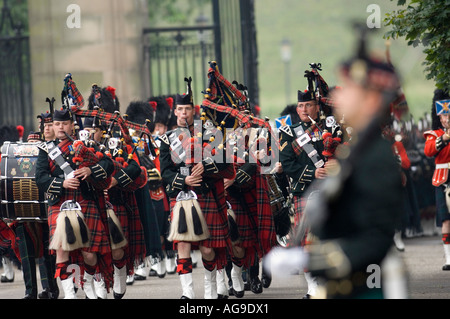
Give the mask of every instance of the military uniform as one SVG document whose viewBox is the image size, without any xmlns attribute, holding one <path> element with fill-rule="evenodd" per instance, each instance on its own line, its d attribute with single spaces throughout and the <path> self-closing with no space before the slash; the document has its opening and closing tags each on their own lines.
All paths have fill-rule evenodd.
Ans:
<svg viewBox="0 0 450 319">
<path fill-rule="evenodd" d="M 49 158 L 48 143 L 42 143 L 38 146 L 40 150 L 36 165 L 36 183 L 40 190 L 48 194 L 48 221 L 50 229 L 50 244 L 55 231 L 62 204 L 67 201 L 76 201 L 80 206 L 89 232 L 90 242 L 89 247 L 82 249 L 88 252 L 96 253 L 102 261 L 97 264 L 108 285 L 112 280 L 111 250 L 108 231 L 106 224 L 106 213 L 103 192 L 95 188 L 93 184 L 106 188 L 110 181 L 110 176 L 114 169 L 112 161 L 105 155 L 96 163 L 90 167 L 92 173 L 86 181 L 80 181 L 80 187 L 76 190 L 64 189 L 63 184 L 65 177 L 65 172 L 55 161 Z M 67 139 L 63 141 L 55 140 L 54 144 L 60 149 L 63 159 L 73 170 L 77 168 L 73 161 L 74 155 L 71 151 L 73 144 L 71 140 Z M 66 280 L 73 281 L 66 272 L 69 262 L 56 265 L 56 276 L 61 277 L 65 294 L 74 297 L 73 286 Z M 55 111 L 54 120 L 63 120 L 71 119 L 71 114 L 67 115 L 68 111 Z M 85 271 L 84 278 L 92 285 L 94 269 L 89 272 Z M 71 253 L 75 260 L 81 260 L 79 249 Z M 79 261 L 81 267 L 88 267 Z"/>
<path fill-rule="evenodd" d="M 355 121 L 362 121 L 356 133 L 358 139 L 353 139 L 349 146 L 342 146 L 338 153 L 339 167 L 318 185 L 319 194 L 307 205 L 305 213 L 311 222 L 311 230 L 315 237 L 314 243 L 308 247 L 309 258 L 306 267 L 325 289 L 324 298 L 383 298 L 386 290 L 383 273 L 380 268 L 392 247 L 395 229 L 399 227 L 403 205 L 403 193 L 399 165 L 393 153 L 390 142 L 382 138 L 381 127 L 390 118 L 389 104 L 398 96 L 399 80 L 391 65 L 368 57 L 364 48 L 365 38 L 361 36 L 361 45 L 358 51 L 358 55 L 342 65 L 341 74 L 351 84 L 340 92 L 342 98 L 362 91 L 361 96 L 369 96 L 368 101 L 362 100 L 342 107 L 341 112 L 348 112 L 349 125 L 360 124 Z M 360 110 L 366 107 L 372 112 L 370 118 L 361 118 L 367 114 Z"/>
<path fill-rule="evenodd" d="M 259 293 L 262 292 L 262 286 L 258 277 L 259 269 L 259 260 L 270 251 L 270 250 L 276 243 L 276 235 L 272 212 L 269 199 L 269 187 L 257 164 L 252 163 L 236 164 L 235 163 L 236 174 L 236 178 L 234 182 L 227 190 L 227 199 L 235 215 L 238 233 L 239 236 L 234 245 L 244 249 L 245 253 L 244 258 L 238 258 L 232 255 L 232 268 L 230 273 L 233 285 L 233 294 L 238 297 L 242 297 L 244 293 L 244 286 L 242 280 L 242 267 L 246 268 L 250 270 L 250 276 L 249 280 L 252 291 Z M 256 265 L 256 272 L 251 268 Z"/>
<path fill-rule="evenodd" d="M 368 271 L 368 266 L 372 264 L 379 266 L 392 245 L 394 233 L 400 222 L 401 212 L 403 207 L 401 178 L 397 162 L 393 155 L 390 143 L 382 138 L 380 130 L 378 135 L 370 144 L 365 151 L 358 154 L 358 158 L 353 169 L 354 173 L 345 182 L 339 192 L 340 196 L 336 200 L 327 202 L 329 213 L 324 223 L 316 227 L 312 227 L 313 233 L 324 245 L 311 248 L 311 262 L 310 269 L 313 275 L 326 278 L 327 298 L 379 298 L 383 296 L 380 288 L 371 288 L 367 286 L 367 277 L 373 273 Z M 315 269 L 316 265 L 321 262 L 338 263 L 331 268 Z M 320 249 L 319 256 L 337 256 L 329 261 L 321 260 L 315 255 Z"/>
<path fill-rule="evenodd" d="M 305 207 L 306 201 L 303 196 L 315 179 L 315 172 L 318 167 L 323 167 L 325 159 L 322 154 L 324 148 L 322 136 L 323 125 L 318 123 L 319 128 L 310 122 L 301 122 L 291 126 L 284 126 L 280 128 L 280 136 L 279 140 L 280 148 L 280 161 L 282 164 L 283 170 L 291 179 L 291 192 L 294 196 L 295 214 L 296 212 L 295 221 L 297 225 L 301 217 L 301 213 Z M 304 136 L 303 141 L 308 141 L 310 148 L 306 151 L 299 143 Z"/>
<path fill-rule="evenodd" d="M 447 202 L 448 194 L 448 180 L 450 156 L 450 147 L 448 141 L 444 141 L 443 137 L 446 133 L 443 128 L 437 115 L 437 112 L 434 104 L 439 101 L 449 100 L 449 96 L 447 92 L 440 90 L 436 90 L 433 100 L 433 106 L 432 113 L 433 119 L 432 130 L 424 132 L 424 136 L 426 139 L 424 147 L 424 154 L 430 158 L 434 158 L 435 167 L 432 179 L 432 184 L 435 188 L 436 214 L 436 224 L 438 227 L 442 227 L 444 222 L 450 221 L 449 206 Z M 445 263 L 443 266 L 442 270 L 450 270 L 450 234 L 445 231 L 442 234 L 442 238 L 445 256 Z"/>
<path fill-rule="evenodd" d="M 170 200 L 171 216 L 171 225 L 169 240 L 173 240 L 175 247 L 178 247 L 179 241 L 190 242 L 192 249 L 197 249 L 201 246 L 213 249 L 215 258 L 211 261 L 202 259 L 205 270 L 205 298 L 218 298 L 216 278 L 217 270 L 223 269 L 227 263 L 227 254 L 231 249 L 231 240 L 229 236 L 227 213 L 227 207 L 224 189 L 224 178 L 232 179 L 235 175 L 233 164 L 217 163 L 210 157 L 204 157 L 203 150 L 205 146 L 201 137 L 197 136 L 198 133 L 203 133 L 203 129 L 197 121 L 186 128 L 177 128 L 161 136 L 160 160 L 161 174 Z M 183 289 L 183 298 L 191 298 L 195 297 L 193 290 L 192 273 L 192 259 L 177 257 L 177 269 Z M 190 168 L 200 161 L 203 165 L 202 181 L 200 187 L 192 187 L 185 184 L 186 177 L 190 175 Z M 188 83 L 188 94 L 176 96 L 176 105 L 193 105 L 192 91 L 190 85 L 191 79 L 185 79 Z M 196 194 L 197 199 L 177 202 L 177 196 L 182 192 L 192 195 L 191 190 Z M 194 226 L 188 229 L 187 222 L 191 218 Z M 189 207 L 178 208 L 184 203 L 189 202 Z M 185 240 L 179 240 L 175 238 L 185 238 Z M 200 158 L 195 154 L 201 153 Z M 177 206 L 177 210 L 173 210 Z"/>
</svg>

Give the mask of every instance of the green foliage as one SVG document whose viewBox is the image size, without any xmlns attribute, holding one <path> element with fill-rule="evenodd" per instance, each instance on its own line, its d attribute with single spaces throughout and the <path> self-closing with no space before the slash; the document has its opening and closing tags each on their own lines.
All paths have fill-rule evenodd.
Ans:
<svg viewBox="0 0 450 319">
<path fill-rule="evenodd" d="M 450 0 L 411 0 L 407 6 L 405 0 L 398 0 L 396 4 L 400 7 L 405 7 L 386 14 L 384 21 L 385 25 L 391 28 L 385 35 L 386 38 L 395 38 L 404 37 L 409 46 L 417 47 L 421 44 L 424 48 L 423 52 L 426 54 L 424 64 L 427 79 L 435 81 L 438 88 L 450 90 L 450 29 L 449 25 L 450 15 Z"/>
<path fill-rule="evenodd" d="M 176 25 L 178 26 L 191 24 L 195 22 L 196 13 L 206 7 L 205 11 L 209 13 L 210 11 L 210 0 L 148 0 L 149 22 L 152 27 L 167 25 Z"/>
<path fill-rule="evenodd" d="M 11 16 L 15 27 L 20 27 L 22 34 L 28 34 L 28 4 L 26 0 L 18 0 L 10 1 L 12 0 L 7 0 L 6 3 L 10 11 Z M 6 25 L 4 25 L 4 33 L 12 34 L 15 30 L 10 30 L 9 20 L 5 21 Z M 0 3 L 0 18 L 3 11 L 3 0 Z"/>
</svg>

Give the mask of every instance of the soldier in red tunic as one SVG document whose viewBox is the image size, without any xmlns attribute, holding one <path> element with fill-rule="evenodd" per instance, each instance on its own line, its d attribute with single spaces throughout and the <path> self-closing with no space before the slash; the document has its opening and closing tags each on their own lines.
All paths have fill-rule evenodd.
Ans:
<svg viewBox="0 0 450 319">
<path fill-rule="evenodd" d="M 448 178 L 450 158 L 450 117 L 449 106 L 450 98 L 449 93 L 441 90 L 436 90 L 434 95 L 432 111 L 433 117 L 432 130 L 424 132 L 426 140 L 424 150 L 426 156 L 435 158 L 435 171 L 432 179 L 432 183 L 436 191 L 436 205 L 437 209 L 436 216 L 436 225 L 442 228 L 442 239 L 444 247 L 445 259 L 445 263 L 442 270 L 450 270 L 450 221 L 449 206 L 446 200 L 450 189 L 448 185 Z"/>
</svg>

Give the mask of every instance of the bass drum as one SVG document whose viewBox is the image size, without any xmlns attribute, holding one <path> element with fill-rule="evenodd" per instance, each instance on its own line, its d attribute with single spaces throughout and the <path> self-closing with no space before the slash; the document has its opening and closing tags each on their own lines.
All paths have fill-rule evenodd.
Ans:
<svg viewBox="0 0 450 319">
<path fill-rule="evenodd" d="M 1 148 L 0 179 L 0 196 L 1 200 L 0 209 L 0 217 L 6 220 L 16 221 L 47 221 L 47 202 L 43 193 L 39 191 L 35 181 L 35 171 L 39 150 L 36 143 L 19 143 L 5 142 Z"/>
</svg>

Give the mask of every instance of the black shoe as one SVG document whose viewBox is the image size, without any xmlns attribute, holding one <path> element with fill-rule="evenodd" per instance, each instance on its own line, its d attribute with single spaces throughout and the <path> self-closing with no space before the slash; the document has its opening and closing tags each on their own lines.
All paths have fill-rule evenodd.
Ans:
<svg viewBox="0 0 450 319">
<path fill-rule="evenodd" d="M 125 294 L 124 292 L 123 294 L 117 293 L 113 291 L 113 295 L 114 299 L 122 299 Z"/>
<path fill-rule="evenodd" d="M 450 265 L 449 264 L 445 264 L 442 268 L 442 270 L 446 271 L 449 270 L 450 270 Z"/>
<path fill-rule="evenodd" d="M 218 299 L 227 299 L 230 297 L 227 295 L 218 294 Z"/>
<path fill-rule="evenodd" d="M 305 294 L 302 299 L 311 299 L 311 295 L 307 294 Z"/>
<path fill-rule="evenodd" d="M 59 295 L 60 292 L 58 287 L 57 287 L 51 291 L 50 292 L 50 299 L 58 299 Z"/>
<path fill-rule="evenodd" d="M 165 277 L 166 276 L 166 272 L 162 273 L 164 274 L 157 274 L 158 278 L 162 278 L 161 279 Z"/>
<path fill-rule="evenodd" d="M 245 290 L 243 291 L 237 291 L 233 288 L 232 287 L 233 294 L 231 295 L 233 295 L 237 298 L 242 298 L 244 296 L 245 292 Z"/>
<path fill-rule="evenodd" d="M 0 279 L 1 282 L 4 283 L 10 283 L 14 282 L 14 275 L 12 279 L 9 279 L 5 276 L 7 275 L 2 275 Z"/>
<path fill-rule="evenodd" d="M 143 281 L 141 280 L 146 280 L 146 277 L 136 274 L 134 276 L 134 280 Z"/>
<path fill-rule="evenodd" d="M 261 281 L 264 289 L 265 288 L 269 288 L 271 284 L 272 279 L 270 275 L 269 275 L 264 272 L 262 273 L 262 277 Z"/>
<path fill-rule="evenodd" d="M 38 298 L 41 299 L 50 299 L 51 297 L 51 293 L 48 289 L 44 289 L 41 293 L 38 294 Z"/>
<path fill-rule="evenodd" d="M 251 291 L 256 294 L 259 294 L 263 292 L 263 288 L 260 279 L 257 277 L 253 278 L 252 278 L 250 282 Z"/>
<path fill-rule="evenodd" d="M 183 295 L 180 299 L 191 299 L 189 298 L 188 297 Z"/>
<path fill-rule="evenodd" d="M 24 298 L 21 299 L 36 299 L 38 298 L 34 295 L 28 294 L 26 294 Z"/>
</svg>

